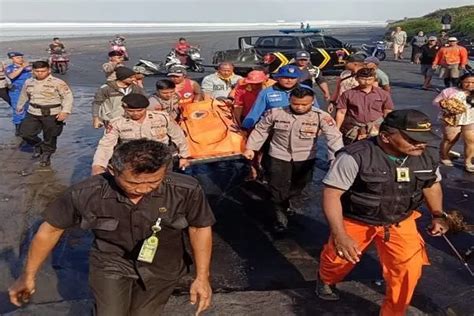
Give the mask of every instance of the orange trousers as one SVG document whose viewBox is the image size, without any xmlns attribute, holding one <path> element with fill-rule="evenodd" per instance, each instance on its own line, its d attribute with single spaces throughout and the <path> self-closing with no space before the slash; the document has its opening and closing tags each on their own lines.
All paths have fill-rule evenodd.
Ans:
<svg viewBox="0 0 474 316">
<path fill-rule="evenodd" d="M 383 276 L 386 283 L 386 292 L 384 301 L 381 308 L 380 315 L 385 316 L 403 316 L 408 307 L 421 274 L 423 265 L 430 265 L 425 249 L 424 242 L 417 230 L 415 219 L 421 216 L 418 212 L 414 212 L 411 216 L 397 225 L 393 225 L 388 228 L 390 236 L 389 241 L 384 242 L 384 227 L 370 225 L 344 218 L 344 224 L 347 234 L 358 244 L 359 250 L 364 251 L 374 240 L 383 270 Z M 335 284 L 343 280 L 346 275 L 350 272 L 354 265 L 337 255 L 332 236 L 324 247 L 320 257 L 319 276 L 322 281 L 327 284 Z"/>
</svg>

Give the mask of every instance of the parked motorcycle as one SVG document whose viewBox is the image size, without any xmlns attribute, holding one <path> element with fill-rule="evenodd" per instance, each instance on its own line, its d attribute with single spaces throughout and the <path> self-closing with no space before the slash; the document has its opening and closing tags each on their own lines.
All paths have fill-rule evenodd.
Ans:
<svg viewBox="0 0 474 316">
<path fill-rule="evenodd" d="M 122 38 L 121 38 L 118 37 L 113 40 L 109 41 L 110 46 L 109 48 L 109 52 L 113 51 L 117 51 L 121 53 L 124 57 L 125 62 L 126 61 L 129 60 L 128 52 L 127 51 L 125 45 L 125 40 Z"/>
<path fill-rule="evenodd" d="M 365 56 L 366 57 L 372 56 L 376 57 L 381 61 L 383 61 L 386 57 L 386 52 L 385 54 L 386 46 L 384 41 L 378 41 L 373 43 L 376 45 L 372 45 L 362 44 L 361 48 L 362 49 L 355 53 L 357 54 L 361 54 Z"/>
<path fill-rule="evenodd" d="M 153 61 L 144 59 L 140 59 L 139 61 L 133 68 L 134 72 L 140 73 L 144 75 L 152 75 L 167 74 L 170 68 L 177 65 L 183 65 L 182 64 L 175 51 L 176 50 L 171 50 L 166 57 L 165 61 Z M 187 68 L 188 70 L 196 72 L 204 72 L 204 68 L 202 64 L 203 59 L 201 58 L 201 54 L 199 48 L 192 47 L 188 51 L 188 65 L 183 66 Z"/>
</svg>

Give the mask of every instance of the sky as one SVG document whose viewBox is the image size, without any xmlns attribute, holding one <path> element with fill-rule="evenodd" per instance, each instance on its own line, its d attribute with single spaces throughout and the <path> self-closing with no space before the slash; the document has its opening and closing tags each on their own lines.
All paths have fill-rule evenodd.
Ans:
<svg viewBox="0 0 474 316">
<path fill-rule="evenodd" d="M 472 4 L 473 0 L 272 0 L 135 0 L 0 0 L 0 22 L 7 22 L 274 22 L 278 20 L 294 21 L 319 20 L 361 20 L 382 21 L 421 16 L 437 9 Z"/>
</svg>

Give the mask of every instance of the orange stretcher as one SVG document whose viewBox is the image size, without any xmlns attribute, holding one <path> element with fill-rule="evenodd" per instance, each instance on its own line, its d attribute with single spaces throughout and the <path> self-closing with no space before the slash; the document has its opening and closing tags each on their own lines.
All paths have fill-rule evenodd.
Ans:
<svg viewBox="0 0 474 316">
<path fill-rule="evenodd" d="M 232 108 L 226 105 L 222 101 L 215 100 L 202 101 L 184 105 L 181 109 L 181 117 L 178 123 L 185 133 L 188 143 L 191 159 L 191 164 L 234 159 L 240 159 L 245 148 L 246 137 L 238 122 L 235 118 L 233 114 Z"/>
</svg>

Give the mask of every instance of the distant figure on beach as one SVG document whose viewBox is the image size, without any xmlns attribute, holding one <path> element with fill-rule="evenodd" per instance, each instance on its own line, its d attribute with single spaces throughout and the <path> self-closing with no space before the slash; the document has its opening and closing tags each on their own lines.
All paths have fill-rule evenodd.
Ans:
<svg viewBox="0 0 474 316">
<path fill-rule="evenodd" d="M 183 66 L 188 64 L 188 51 L 191 47 L 191 46 L 187 41 L 185 38 L 179 38 L 179 39 L 174 48 L 175 52 L 176 52 L 177 56 Z"/>
<path fill-rule="evenodd" d="M 407 34 L 405 31 L 404 32 L 400 26 L 397 26 L 395 30 L 391 33 L 391 36 L 393 44 L 393 48 L 394 58 L 395 60 L 399 60 L 403 59 L 403 54 L 402 56 L 407 40 Z"/>
<path fill-rule="evenodd" d="M 424 32 L 420 30 L 417 35 L 416 35 L 411 39 L 410 43 L 412 47 L 411 62 L 411 63 L 415 63 L 421 53 L 421 47 L 427 43 L 428 39 Z"/>
<path fill-rule="evenodd" d="M 442 30 L 441 32 L 440 30 L 440 35 L 438 39 L 438 46 L 442 47 L 447 46 L 448 46 L 448 42 L 449 36 L 447 32 L 447 31 Z"/>
<path fill-rule="evenodd" d="M 300 29 L 304 29 L 305 27 L 303 22 L 301 22 L 300 25 Z"/>
<path fill-rule="evenodd" d="M 434 74 L 434 70 L 432 67 L 433 62 L 440 47 L 439 47 L 437 38 L 433 36 L 428 38 L 428 43 L 421 47 L 421 52 L 420 56 L 416 62 L 416 63 L 421 65 L 421 72 L 424 77 L 424 82 L 422 88 L 427 90 L 431 88 L 431 81 Z"/>
<path fill-rule="evenodd" d="M 306 29 L 310 29 L 310 24 L 308 22 L 306 25 Z"/>
<path fill-rule="evenodd" d="M 452 19 L 451 15 L 449 13 L 445 13 L 441 18 L 442 30 L 449 30 L 451 29 Z"/>
<path fill-rule="evenodd" d="M 116 74 L 115 72 L 118 67 L 120 67 L 124 66 L 124 56 L 122 52 L 118 51 L 110 51 L 108 54 L 109 60 L 107 63 L 102 64 L 102 69 L 105 74 L 107 82 L 116 80 Z"/>
</svg>

